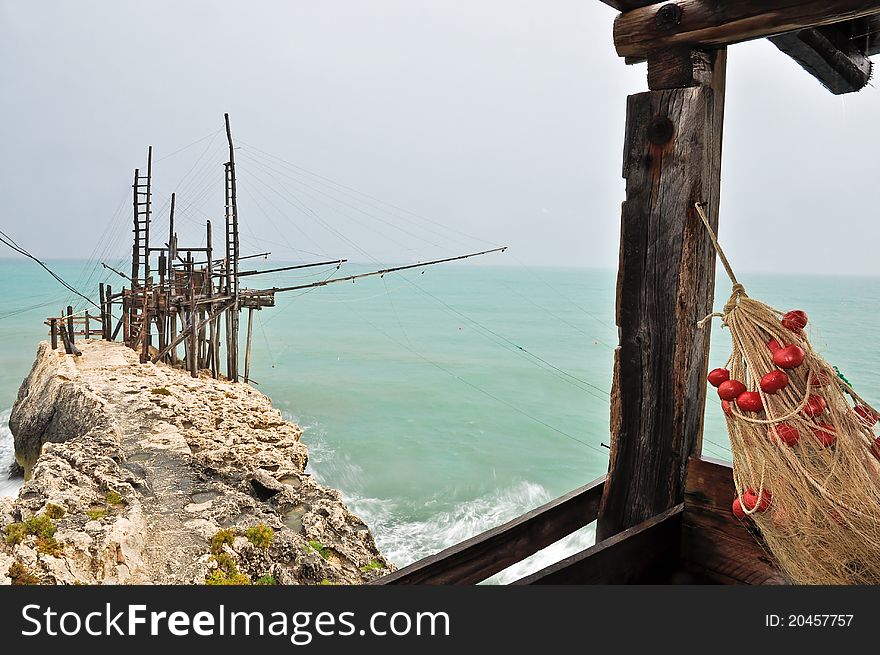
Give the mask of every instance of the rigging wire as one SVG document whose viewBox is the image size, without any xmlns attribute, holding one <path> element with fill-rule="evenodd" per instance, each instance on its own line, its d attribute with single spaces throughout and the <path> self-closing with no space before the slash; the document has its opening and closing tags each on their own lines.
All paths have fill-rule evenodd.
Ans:
<svg viewBox="0 0 880 655">
<path fill-rule="evenodd" d="M 295 169 L 336 186 L 362 196 L 398 211 L 434 225 L 459 234 L 473 240 L 479 241 L 488 244 L 493 244 L 495 243 L 458 230 L 441 222 L 404 208 L 398 206 L 352 187 L 345 185 L 267 152 L 240 140 L 239 143 L 245 147 L 245 149 L 255 151 Z"/>
<path fill-rule="evenodd" d="M 503 399 L 462 377 L 453 371 L 430 359 L 414 348 L 400 341 L 362 315 L 359 315 L 361 319 L 395 343 L 411 352 L 421 359 L 484 395 L 506 406 L 520 414 L 573 441 L 601 453 L 604 458 L 606 454 L 604 450 L 548 423 L 542 419 L 530 414 L 517 405 Z"/>
<path fill-rule="evenodd" d="M 82 298 L 100 310 L 100 306 L 95 303 L 89 298 L 74 288 L 54 272 L 42 261 L 21 247 L 10 237 L 0 229 L 0 241 L 15 251 L 34 261 L 47 271 L 50 275 L 71 292 Z"/>
</svg>

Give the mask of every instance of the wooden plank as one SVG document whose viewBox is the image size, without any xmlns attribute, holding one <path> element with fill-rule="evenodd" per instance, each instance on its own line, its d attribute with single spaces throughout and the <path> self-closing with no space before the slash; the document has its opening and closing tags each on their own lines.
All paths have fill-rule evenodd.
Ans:
<svg viewBox="0 0 880 655">
<path fill-rule="evenodd" d="M 732 514 L 731 505 L 736 493 L 730 464 L 707 459 L 693 458 L 689 465 L 686 487 L 682 531 L 681 558 L 685 569 L 711 581 L 727 584 L 786 584 L 785 579 L 776 568 L 772 559 L 749 520 L 738 520 Z"/>
<path fill-rule="evenodd" d="M 515 585 L 554 584 L 628 584 L 665 583 L 677 567 L 683 505 L 678 505 L 668 510 L 595 545 L 588 549 L 514 582 Z"/>
<path fill-rule="evenodd" d="M 716 254 L 693 204 L 706 201 L 712 227 L 717 229 L 720 177 L 726 51 L 712 52 L 712 84 L 643 93 L 629 96 L 623 174 L 627 181 L 621 221 L 621 243 L 617 292 L 617 323 L 620 335 L 612 395 L 612 437 L 609 472 L 599 517 L 598 538 L 605 539 L 683 502 L 687 458 L 698 451 L 703 420 L 710 328 L 700 329 L 696 323 L 712 310 Z"/>
<path fill-rule="evenodd" d="M 768 39 L 779 49 L 793 59 L 832 93 L 836 95 L 859 91 L 867 85 L 871 77 L 872 71 L 872 62 L 865 54 L 865 39 L 854 40 L 854 29 L 864 29 L 862 22 L 850 21 L 850 22 L 813 29 L 807 29 L 776 36 Z"/>
<path fill-rule="evenodd" d="M 471 538 L 374 581 L 369 584 L 473 584 L 481 581 L 572 533 L 595 520 L 605 478 L 601 477 L 588 484 L 500 526 Z"/>
<path fill-rule="evenodd" d="M 620 57 L 645 58 L 652 52 L 675 46 L 687 45 L 693 48 L 711 48 L 807 28 L 826 25 L 880 13 L 880 0 L 713 0 L 679 0 L 675 2 L 662 2 L 629 11 L 618 16 L 614 24 L 614 43 Z"/>
</svg>

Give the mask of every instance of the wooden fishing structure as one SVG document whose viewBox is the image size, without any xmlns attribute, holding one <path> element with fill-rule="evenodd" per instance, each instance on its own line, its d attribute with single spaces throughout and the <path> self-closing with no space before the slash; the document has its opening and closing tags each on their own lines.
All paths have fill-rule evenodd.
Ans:
<svg viewBox="0 0 880 655">
<path fill-rule="evenodd" d="M 111 285 L 99 284 L 99 303 L 88 300 L 99 312 L 88 309 L 75 313 L 70 305 L 57 316 L 47 318 L 52 348 L 59 348 L 59 339 L 68 354 L 79 355 L 75 342 L 77 336 L 115 341 L 121 334 L 122 342 L 140 354 L 140 361 L 183 366 L 194 378 L 207 371 L 212 377 L 249 383 L 254 312 L 275 306 L 275 294 L 312 288 L 400 271 L 466 259 L 506 250 L 502 247 L 439 259 L 327 279 L 312 283 L 259 289 L 244 288 L 242 278 L 315 267 L 336 266 L 337 271 L 347 260 L 342 258 L 266 269 L 240 270 L 240 262 L 271 254 L 265 253 L 242 255 L 240 251 L 235 152 L 229 116 L 225 114 L 225 129 L 228 146 L 228 161 L 224 162 L 225 198 L 222 243 L 215 245 L 211 220 L 206 221 L 203 246 L 180 245 L 175 227 L 176 194 L 171 194 L 167 241 L 161 246 L 152 246 L 153 189 L 152 147 L 148 148 L 146 171 L 135 169 L 132 186 L 133 237 L 130 274 L 101 263 L 128 283 L 115 293 Z M 239 373 L 240 313 L 246 309 L 248 313 L 244 353 L 243 372 Z"/>
<path fill-rule="evenodd" d="M 718 228 L 727 46 L 765 36 L 834 94 L 860 91 L 872 75 L 869 56 L 880 52 L 880 0 L 677 0 L 659 3 L 642 0 L 601 0 L 620 12 L 612 29 L 617 52 L 629 64 L 647 62 L 647 91 L 628 97 L 623 169 L 627 194 L 622 209 L 616 321 L 620 340 L 615 353 L 611 414 L 611 448 L 608 474 L 516 519 L 376 580 L 374 584 L 471 584 L 482 581 L 597 520 L 597 544 L 520 580 L 514 584 L 691 583 L 786 584 L 750 523 L 735 520 L 729 508 L 735 489 L 729 464 L 700 457 L 710 333 L 697 323 L 712 311 L 716 253 L 694 206 L 705 205 L 712 228 Z"/>
</svg>

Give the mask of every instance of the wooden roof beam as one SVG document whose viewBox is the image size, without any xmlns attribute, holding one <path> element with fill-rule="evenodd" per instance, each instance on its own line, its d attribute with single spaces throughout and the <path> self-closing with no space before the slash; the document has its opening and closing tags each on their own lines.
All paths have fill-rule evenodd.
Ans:
<svg viewBox="0 0 880 655">
<path fill-rule="evenodd" d="M 644 59 L 652 52 L 686 44 L 692 48 L 716 48 L 739 42 L 781 34 L 880 14 L 880 0 L 727 0 L 723 2 L 704 0 L 678 0 L 674 2 L 657 3 L 628 11 L 618 16 L 614 24 L 614 43 L 619 55 L 631 59 Z"/>
<path fill-rule="evenodd" d="M 863 19 L 824 27 L 806 29 L 771 37 L 770 41 L 812 75 L 833 94 L 841 94 L 859 91 L 867 85 L 871 77 L 872 69 L 872 62 L 865 53 L 867 49 L 867 39 L 864 32 L 867 24 Z"/>
</svg>

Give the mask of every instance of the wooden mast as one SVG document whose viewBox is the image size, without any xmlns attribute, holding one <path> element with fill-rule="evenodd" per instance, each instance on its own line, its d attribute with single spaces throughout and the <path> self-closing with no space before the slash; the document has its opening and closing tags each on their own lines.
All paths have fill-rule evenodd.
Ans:
<svg viewBox="0 0 880 655">
<path fill-rule="evenodd" d="M 628 97 L 623 173 L 626 180 L 626 198 L 622 208 L 620 257 L 617 292 L 617 320 L 621 341 L 616 351 L 611 416 L 612 437 L 609 472 L 600 509 L 597 539 L 605 539 L 682 503 L 688 457 L 700 451 L 710 328 L 699 329 L 697 322 L 711 311 L 714 285 L 715 253 L 693 205 L 705 201 L 713 227 L 717 227 L 726 62 L 726 49 L 714 51 L 672 50 L 655 53 L 648 59 L 649 91 Z"/>
<path fill-rule="evenodd" d="M 226 132 L 229 150 L 229 159 L 226 166 L 226 294 L 232 297 L 233 302 L 226 314 L 227 360 L 227 378 L 234 383 L 238 381 L 238 347 L 239 313 L 240 309 L 239 300 L 238 262 L 239 254 L 238 220 L 234 150 L 229 117 L 228 112 L 224 115 Z"/>
</svg>

